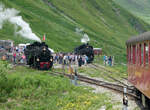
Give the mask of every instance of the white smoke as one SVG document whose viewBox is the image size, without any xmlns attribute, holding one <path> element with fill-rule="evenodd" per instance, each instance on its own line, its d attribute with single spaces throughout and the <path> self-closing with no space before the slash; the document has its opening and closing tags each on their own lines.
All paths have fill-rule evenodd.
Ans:
<svg viewBox="0 0 150 110">
<path fill-rule="evenodd" d="M 83 38 L 81 40 L 82 43 L 86 43 L 90 41 L 90 40 L 89 36 L 85 33 L 83 36 Z"/>
<path fill-rule="evenodd" d="M 85 29 L 81 29 L 77 27 L 76 26 L 75 31 L 76 33 L 81 34 L 84 30 Z"/>
<path fill-rule="evenodd" d="M 21 36 L 26 38 L 28 39 L 35 40 L 41 42 L 41 41 L 32 31 L 28 23 L 23 20 L 22 17 L 23 16 L 18 16 L 19 13 L 20 12 L 15 9 L 11 8 L 12 9 L 8 8 L 4 8 L 6 7 L 4 5 L 0 3 L 0 29 L 4 28 L 3 27 L 4 22 L 7 21 L 15 25 L 15 29 L 17 27 L 21 27 L 21 30 L 15 32 L 15 34 L 17 34 L 21 35 Z"/>
</svg>

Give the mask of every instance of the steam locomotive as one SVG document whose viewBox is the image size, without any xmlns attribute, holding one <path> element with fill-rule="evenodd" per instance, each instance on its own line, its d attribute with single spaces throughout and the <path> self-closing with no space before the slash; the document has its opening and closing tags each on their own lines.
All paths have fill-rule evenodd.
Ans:
<svg viewBox="0 0 150 110">
<path fill-rule="evenodd" d="M 40 70 L 50 70 L 48 69 L 52 68 L 53 64 L 53 57 L 50 50 L 48 49 L 48 45 L 45 44 L 45 42 L 39 43 L 41 42 L 35 42 L 32 44 L 27 46 L 25 50 L 25 53 L 27 61 L 27 65 L 31 65 L 29 66 Z"/>
<path fill-rule="evenodd" d="M 93 46 L 92 46 L 87 43 L 88 44 L 83 44 L 78 47 L 74 49 L 75 54 L 81 55 L 85 55 L 89 58 L 88 59 L 87 63 L 92 63 L 92 62 L 94 59 L 94 55 Z"/>
</svg>

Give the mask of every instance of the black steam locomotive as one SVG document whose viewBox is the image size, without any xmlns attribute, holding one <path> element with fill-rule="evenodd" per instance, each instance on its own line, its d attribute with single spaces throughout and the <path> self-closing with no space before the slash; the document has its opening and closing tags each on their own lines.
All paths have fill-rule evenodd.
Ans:
<svg viewBox="0 0 150 110">
<path fill-rule="evenodd" d="M 51 68 L 52 68 L 53 64 L 53 55 L 52 57 L 51 52 L 48 48 L 48 45 L 45 44 L 45 42 L 39 43 L 41 42 L 35 42 L 32 44 L 27 46 L 25 50 L 25 53 L 27 61 L 27 65 L 30 65 L 30 67 L 36 68 L 40 70 L 47 70 Z"/>
<path fill-rule="evenodd" d="M 92 62 L 94 59 L 94 55 L 93 46 L 91 46 L 87 43 L 88 44 L 83 44 L 78 47 L 74 49 L 75 54 L 81 55 L 85 55 L 89 58 L 88 59 L 87 63 L 92 63 Z"/>
</svg>

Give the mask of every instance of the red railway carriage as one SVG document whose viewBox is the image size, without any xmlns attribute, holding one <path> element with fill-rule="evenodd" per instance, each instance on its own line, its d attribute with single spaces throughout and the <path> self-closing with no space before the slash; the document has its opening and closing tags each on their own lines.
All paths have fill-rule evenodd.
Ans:
<svg viewBox="0 0 150 110">
<path fill-rule="evenodd" d="M 102 48 L 94 48 L 93 51 L 94 51 L 94 55 L 102 55 Z"/>
<path fill-rule="evenodd" d="M 128 78 L 129 82 L 130 82 L 136 87 L 139 92 L 138 93 L 140 94 L 142 101 L 142 102 L 145 107 L 146 104 L 144 103 L 149 103 L 150 106 L 150 103 L 150 71 L 150 32 L 146 32 L 138 36 L 134 37 L 133 37 L 126 42 L 127 47 L 127 51 L 128 69 Z"/>
</svg>

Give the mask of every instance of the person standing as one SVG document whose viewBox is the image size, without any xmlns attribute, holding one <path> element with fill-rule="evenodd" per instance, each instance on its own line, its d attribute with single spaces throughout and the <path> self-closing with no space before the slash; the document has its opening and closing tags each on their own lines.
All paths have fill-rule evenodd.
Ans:
<svg viewBox="0 0 150 110">
<path fill-rule="evenodd" d="M 75 86 L 77 86 L 77 81 L 78 77 L 77 73 L 77 69 L 75 67 L 74 75 L 74 79 L 75 83 L 74 81 Z"/>
<path fill-rule="evenodd" d="M 23 53 L 21 59 L 22 57 L 22 63 L 26 63 L 26 57 Z"/>
<path fill-rule="evenodd" d="M 71 82 L 72 83 L 74 83 L 73 72 L 74 74 L 73 69 L 69 63 L 69 71 Z"/>
<path fill-rule="evenodd" d="M 82 57 L 80 55 L 78 62 L 78 66 L 81 67 L 82 65 Z"/>
<path fill-rule="evenodd" d="M 65 55 L 64 54 L 63 61 L 64 65 L 66 65 L 67 56 Z"/>
<path fill-rule="evenodd" d="M 56 54 L 56 64 L 59 64 L 59 54 Z"/>
<path fill-rule="evenodd" d="M 83 65 L 86 65 L 86 62 L 85 55 L 83 55 L 82 58 Z"/>
<path fill-rule="evenodd" d="M 60 54 L 59 57 L 59 64 L 62 64 L 63 62 L 63 54 Z"/>
<path fill-rule="evenodd" d="M 15 65 L 16 63 L 16 52 L 13 52 L 13 61 Z"/>
<path fill-rule="evenodd" d="M 16 51 L 17 53 L 19 49 L 16 45 Z"/>
<path fill-rule="evenodd" d="M 104 63 L 105 67 L 106 65 L 106 57 L 108 57 L 104 55 L 103 59 Z"/>
<path fill-rule="evenodd" d="M 128 110 L 128 99 L 126 95 L 123 95 L 123 110 Z"/>
<path fill-rule="evenodd" d="M 75 64 L 78 65 L 78 55 L 75 55 Z"/>
<path fill-rule="evenodd" d="M 112 66 L 112 60 L 111 55 L 108 60 L 109 67 L 110 66 Z"/>
<path fill-rule="evenodd" d="M 85 57 L 86 61 L 86 64 L 88 64 L 88 59 L 89 61 L 88 56 Z"/>
</svg>

